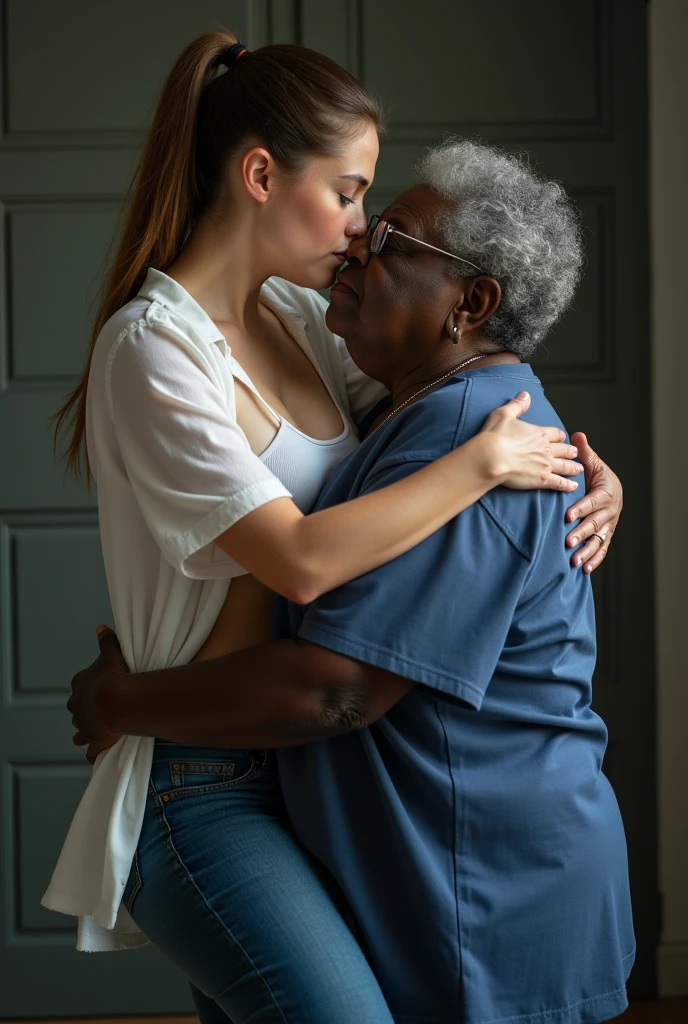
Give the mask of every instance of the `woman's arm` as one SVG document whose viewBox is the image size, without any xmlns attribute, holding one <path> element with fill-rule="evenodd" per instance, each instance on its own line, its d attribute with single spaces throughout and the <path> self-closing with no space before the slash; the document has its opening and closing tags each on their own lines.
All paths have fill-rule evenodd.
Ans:
<svg viewBox="0 0 688 1024">
<path fill-rule="evenodd" d="M 566 478 L 583 469 L 569 460 L 577 454 L 571 446 L 562 443 L 566 435 L 557 428 L 542 428 L 517 421 L 530 404 L 529 396 L 523 394 L 492 413 L 481 432 L 453 451 L 401 481 L 370 494 L 304 517 L 289 499 L 277 499 L 249 513 L 215 540 L 228 555 L 272 590 L 297 603 L 308 604 L 322 594 L 409 551 L 497 485 L 505 485 L 522 489 L 541 488 L 572 490 L 578 485 Z"/>
<path fill-rule="evenodd" d="M 196 578 L 232 577 L 246 570 L 271 589 L 297 602 L 305 602 L 408 551 L 496 485 L 574 489 L 576 485 L 566 478 L 583 468 L 570 461 L 573 451 L 558 428 L 543 429 L 517 420 L 530 403 L 524 395 L 492 413 L 479 436 L 381 494 L 369 495 L 342 506 L 304 517 L 281 483 L 251 450 L 228 404 L 220 376 L 224 363 L 216 367 L 173 323 L 148 321 L 136 321 L 117 339 L 109 358 L 105 395 L 123 466 L 150 532 L 168 561 L 180 572 Z"/>
</svg>

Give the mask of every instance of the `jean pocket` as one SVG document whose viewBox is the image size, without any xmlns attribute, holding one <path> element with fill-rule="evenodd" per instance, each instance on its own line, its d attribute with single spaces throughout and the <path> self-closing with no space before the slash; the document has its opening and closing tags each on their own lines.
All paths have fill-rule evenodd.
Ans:
<svg viewBox="0 0 688 1024">
<path fill-rule="evenodd" d="M 136 850 L 131 868 L 129 878 L 125 886 L 122 897 L 122 902 L 129 914 L 133 917 L 133 911 L 134 903 L 143 885 L 138 855 Z"/>
<path fill-rule="evenodd" d="M 257 755 L 247 752 L 238 753 L 222 760 L 206 759 L 201 756 L 197 759 L 168 760 L 169 787 L 156 787 L 166 803 L 169 799 L 214 792 L 236 787 L 252 778 L 260 768 L 261 760 Z"/>
</svg>

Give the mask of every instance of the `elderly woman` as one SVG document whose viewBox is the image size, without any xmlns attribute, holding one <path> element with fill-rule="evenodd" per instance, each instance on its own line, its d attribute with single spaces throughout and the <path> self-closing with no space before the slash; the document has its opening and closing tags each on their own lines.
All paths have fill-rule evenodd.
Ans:
<svg viewBox="0 0 688 1024">
<path fill-rule="evenodd" d="M 355 915 L 392 1014 L 399 1024 L 578 1023 L 608 1020 L 626 1007 L 625 985 L 634 954 L 624 835 L 616 800 L 600 768 L 606 743 L 606 727 L 589 706 L 596 646 L 591 580 L 570 565 L 564 546 L 564 494 L 496 488 L 412 551 L 304 606 L 281 604 L 281 639 L 204 663 L 135 676 L 126 674 L 113 634 L 103 634 L 99 662 L 74 679 L 71 705 L 82 743 L 107 732 L 164 737 L 178 743 L 277 749 L 287 810 L 299 837 L 338 880 Z M 352 242 L 327 315 L 330 328 L 343 336 L 357 365 L 389 389 L 389 396 L 367 417 L 365 442 L 335 472 L 320 498 L 319 509 L 371 492 L 451 450 L 476 433 L 493 407 L 523 389 L 533 396 L 529 415 L 538 423 L 557 419 L 526 359 L 571 301 L 582 255 L 576 216 L 559 186 L 536 176 L 516 158 L 464 141 L 435 149 L 421 164 L 418 183 L 373 220 L 368 236 Z"/>
</svg>

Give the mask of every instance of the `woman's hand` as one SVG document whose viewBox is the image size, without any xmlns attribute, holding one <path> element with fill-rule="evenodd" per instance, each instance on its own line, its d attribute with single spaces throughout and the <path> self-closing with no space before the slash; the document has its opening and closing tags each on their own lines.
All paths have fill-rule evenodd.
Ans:
<svg viewBox="0 0 688 1024">
<path fill-rule="evenodd" d="M 573 460 L 577 457 L 577 450 L 573 445 L 565 443 L 566 434 L 558 427 L 544 427 L 522 422 L 518 418 L 530 407 L 530 395 L 522 391 L 517 397 L 492 412 L 485 422 L 481 432 L 491 440 L 488 471 L 493 478 L 508 487 L 515 489 L 548 489 L 572 491 L 578 487 L 577 482 L 569 478 L 584 472 L 584 467 Z"/>
<path fill-rule="evenodd" d="M 620 480 L 593 450 L 589 445 L 585 434 L 578 432 L 570 438 L 579 447 L 579 456 L 585 470 L 587 494 L 566 512 L 567 523 L 581 520 L 567 536 L 566 543 L 568 547 L 577 547 L 582 541 L 588 540 L 572 557 L 572 564 L 576 566 L 583 565 L 583 571 L 588 574 L 598 567 L 607 555 L 609 544 L 616 529 L 623 506 L 623 490 Z"/>
<path fill-rule="evenodd" d="M 107 730 L 104 719 L 103 699 L 105 682 L 113 676 L 128 672 L 117 638 L 113 631 L 104 626 L 98 626 L 96 630 L 101 653 L 92 665 L 76 674 L 71 681 L 72 694 L 67 704 L 67 708 L 72 714 L 72 722 L 76 731 L 72 741 L 78 746 L 88 745 L 86 757 L 93 765 L 98 754 L 115 744 L 122 737 Z"/>
</svg>

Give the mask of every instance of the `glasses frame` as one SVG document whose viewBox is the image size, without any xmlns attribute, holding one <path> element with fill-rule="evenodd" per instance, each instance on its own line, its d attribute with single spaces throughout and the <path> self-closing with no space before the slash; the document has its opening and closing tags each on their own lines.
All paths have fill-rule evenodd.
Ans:
<svg viewBox="0 0 688 1024">
<path fill-rule="evenodd" d="M 484 273 L 482 269 L 467 259 L 441 249 L 416 237 L 407 234 L 382 219 L 380 215 L 372 215 L 368 224 L 368 233 L 370 237 L 370 253 L 377 255 L 382 251 L 390 233 L 395 233 L 402 237 L 413 241 L 429 249 L 467 264 L 480 273 Z"/>
</svg>

